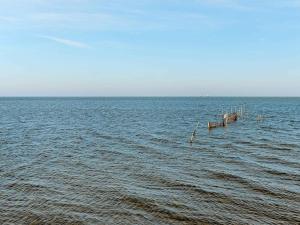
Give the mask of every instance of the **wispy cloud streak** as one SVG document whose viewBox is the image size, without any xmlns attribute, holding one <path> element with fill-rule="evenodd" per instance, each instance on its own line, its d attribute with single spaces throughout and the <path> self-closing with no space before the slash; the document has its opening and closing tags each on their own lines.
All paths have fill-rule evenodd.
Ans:
<svg viewBox="0 0 300 225">
<path fill-rule="evenodd" d="M 81 42 L 68 39 L 51 36 L 41 35 L 39 37 L 53 41 L 67 46 L 79 48 L 90 48 L 90 46 L 88 44 Z"/>
<path fill-rule="evenodd" d="M 235 0 L 196 0 L 197 3 L 209 5 L 216 7 L 227 8 L 227 9 L 238 10 L 246 11 L 253 10 L 254 8 L 252 3 L 251 7 L 248 3 L 248 5 L 243 2 Z M 256 5 L 255 0 L 253 1 L 254 5 Z"/>
</svg>

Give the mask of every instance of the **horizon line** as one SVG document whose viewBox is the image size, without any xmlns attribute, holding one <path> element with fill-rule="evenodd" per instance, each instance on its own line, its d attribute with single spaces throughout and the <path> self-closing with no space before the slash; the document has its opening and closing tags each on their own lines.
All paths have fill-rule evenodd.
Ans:
<svg viewBox="0 0 300 225">
<path fill-rule="evenodd" d="M 16 96 L 13 95 L 9 96 L 0 96 L 0 98 L 216 98 L 220 97 L 227 98 L 299 98 L 300 96 L 267 96 L 269 95 L 263 96 L 239 96 L 235 95 L 231 96 L 223 95 L 211 95 L 213 96 L 208 95 L 204 96 L 205 95 L 183 96 L 185 95 L 179 96 L 167 96 L 169 95 L 163 96 L 165 95 L 160 96 L 156 96 L 144 95 L 146 96 L 140 95 L 131 95 L 125 96 L 127 95 L 119 96 L 107 95 L 92 96 L 94 95 L 87 96 L 81 95 L 83 96 L 71 95 L 59 96 L 52 95 L 54 96 L 49 95 L 31 96 L 32 95 Z"/>
</svg>

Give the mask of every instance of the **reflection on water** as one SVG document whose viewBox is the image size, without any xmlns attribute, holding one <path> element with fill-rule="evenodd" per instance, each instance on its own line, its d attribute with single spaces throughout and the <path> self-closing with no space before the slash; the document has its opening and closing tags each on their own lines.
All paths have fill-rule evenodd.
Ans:
<svg viewBox="0 0 300 225">
<path fill-rule="evenodd" d="M 300 98 L 23 98 L 0 98 L 0 224 L 248 224 L 300 224 Z M 207 132 L 207 121 L 213 121 L 221 111 L 245 103 L 248 114 L 245 118 L 225 128 L 217 129 Z M 198 119 L 200 122 L 196 140 L 191 146 L 187 141 Z M 264 121 L 256 122 L 256 115 L 265 115 Z"/>
</svg>

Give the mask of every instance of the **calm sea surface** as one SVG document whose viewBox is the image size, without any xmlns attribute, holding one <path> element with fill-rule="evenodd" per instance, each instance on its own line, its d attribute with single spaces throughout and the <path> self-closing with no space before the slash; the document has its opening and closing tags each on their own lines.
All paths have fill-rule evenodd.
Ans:
<svg viewBox="0 0 300 225">
<path fill-rule="evenodd" d="M 248 224 L 300 224 L 300 98 L 211 98 L 0 98 L 0 224 Z M 208 131 L 206 122 L 219 120 L 218 114 L 244 104 L 247 114 L 242 119 L 227 127 Z M 195 142 L 191 145 L 187 142 L 198 120 L 200 121 Z M 255 121 L 258 114 L 265 116 L 263 121 Z"/>
</svg>

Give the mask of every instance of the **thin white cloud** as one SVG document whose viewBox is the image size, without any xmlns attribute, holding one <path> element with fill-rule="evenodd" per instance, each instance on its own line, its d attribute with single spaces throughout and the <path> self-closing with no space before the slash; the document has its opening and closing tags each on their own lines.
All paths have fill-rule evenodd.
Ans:
<svg viewBox="0 0 300 225">
<path fill-rule="evenodd" d="M 41 35 L 39 37 L 53 41 L 67 46 L 79 48 L 90 48 L 90 46 L 85 43 L 81 42 L 68 39 L 51 36 Z"/>
<path fill-rule="evenodd" d="M 11 12 L 19 20 L 12 26 L 1 22 L 7 30 L 18 29 L 34 30 L 37 33 L 47 33 L 49 29 L 57 31 L 65 30 L 72 31 L 127 31 L 171 30 L 178 29 L 186 29 L 210 28 L 212 24 L 218 26 L 220 22 L 223 24 L 223 20 L 215 19 L 194 10 L 170 10 L 168 5 L 172 6 L 173 0 L 167 0 L 165 4 L 158 0 L 128 0 L 125 5 L 122 0 L 100 0 L 93 4 L 91 0 L 61 0 L 59 11 L 56 4 L 59 0 L 29 0 L 25 2 L 20 1 L 18 7 L 14 7 L 14 4 L 7 0 L 0 0 L 0 13 L 5 10 L 1 8 L 1 1 L 7 2 L 6 11 Z M 193 4 L 195 0 L 190 0 L 183 3 L 179 0 L 175 0 L 176 7 Z M 18 8 L 17 12 L 13 12 L 14 8 Z M 37 2 L 42 4 L 32 4 Z M 19 0 L 10 0 L 14 2 Z"/>
<path fill-rule="evenodd" d="M 244 10 L 248 11 L 249 10 L 253 10 L 253 3 L 250 7 L 250 4 L 245 4 L 245 2 L 242 2 L 238 0 L 196 0 L 197 3 L 211 5 L 217 7 L 222 7 L 231 9 L 236 10 L 240 10 L 244 11 Z M 254 4 L 255 6 L 255 1 L 253 1 Z"/>
</svg>

